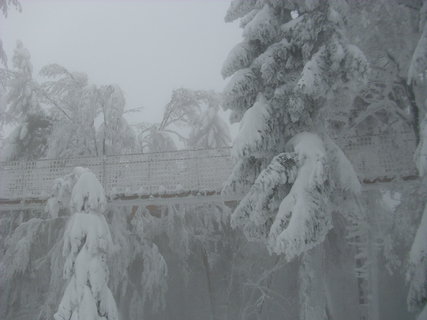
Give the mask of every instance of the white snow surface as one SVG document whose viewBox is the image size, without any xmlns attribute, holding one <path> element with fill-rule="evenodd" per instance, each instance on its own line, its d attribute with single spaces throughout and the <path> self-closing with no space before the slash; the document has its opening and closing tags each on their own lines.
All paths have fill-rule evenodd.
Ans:
<svg viewBox="0 0 427 320">
<path fill-rule="evenodd" d="M 231 2 L 229 9 L 228 9 L 225 17 L 225 21 L 227 22 L 231 22 L 246 15 L 248 13 L 254 8 L 257 2 L 257 0 L 235 0 Z"/>
<path fill-rule="evenodd" d="M 278 254 L 284 253 L 286 258 L 290 260 L 323 241 L 327 233 L 332 227 L 332 223 L 330 213 L 325 209 L 327 198 L 323 193 L 323 186 L 327 178 L 327 173 L 325 169 L 326 155 L 326 151 L 323 142 L 319 136 L 312 133 L 305 132 L 297 135 L 289 141 L 289 147 L 298 154 L 299 163 L 299 167 L 296 179 L 292 186 L 291 190 L 281 203 L 275 220 L 270 230 L 269 241 L 269 246 L 272 251 Z"/>
<path fill-rule="evenodd" d="M 230 80 L 223 90 L 223 107 L 225 110 L 230 109 L 237 111 L 234 109 L 241 109 L 246 107 L 246 103 L 250 98 L 250 96 L 255 94 L 258 90 L 258 81 L 256 76 L 250 68 L 245 68 L 247 69 L 242 69 L 233 74 L 232 78 Z"/>
<path fill-rule="evenodd" d="M 258 11 L 258 12 L 250 22 L 246 24 L 242 34 L 243 38 L 247 40 L 258 40 L 264 43 L 269 43 L 276 36 L 278 28 L 278 24 L 273 12 L 273 9 L 268 5 L 264 5 L 262 9 Z"/>
<path fill-rule="evenodd" d="M 221 72 L 222 76 L 225 78 L 230 76 L 240 69 L 248 67 L 252 61 L 254 57 L 251 49 L 249 43 L 245 42 L 241 42 L 234 47 L 229 53 L 226 59 L 223 64 Z"/>
<path fill-rule="evenodd" d="M 232 215 L 231 220 L 231 225 L 234 229 L 239 226 L 243 226 L 247 227 L 247 224 L 253 223 L 255 227 L 260 227 L 265 224 L 267 220 L 271 215 L 271 210 L 270 208 L 274 191 L 278 186 L 287 183 L 293 183 L 296 175 L 296 168 L 294 158 L 295 154 L 286 153 L 282 153 L 273 158 L 269 165 L 259 175 L 247 195 L 242 199 Z M 252 230 L 245 227 L 245 235 L 249 238 L 259 238 L 261 237 Z M 246 232 L 247 229 L 251 232 Z"/>
<path fill-rule="evenodd" d="M 48 200 L 45 210 L 48 212 L 50 217 L 53 218 L 57 217 L 59 212 L 60 208 L 65 208 L 70 206 L 70 201 L 72 194 L 73 188 L 78 180 L 82 174 L 86 172 L 91 172 L 87 169 L 82 167 L 75 167 L 71 173 L 62 177 L 55 179 L 51 191 L 51 196 Z"/>
<path fill-rule="evenodd" d="M 301 77 L 297 84 L 296 88 L 305 94 L 310 95 L 318 96 L 321 92 L 323 76 L 323 73 L 320 67 L 322 63 L 322 55 L 324 55 L 325 47 L 321 47 L 318 52 L 314 54 L 311 60 L 306 63 L 302 72 Z"/>
<path fill-rule="evenodd" d="M 297 17 L 287 22 L 281 26 L 281 29 L 283 33 L 288 34 L 303 20 L 303 16 L 297 16 Z"/>
<path fill-rule="evenodd" d="M 70 219 L 65 230 L 64 237 L 63 255 L 68 257 L 64 271 L 64 276 L 67 278 L 73 267 L 74 260 L 74 256 L 78 254 L 79 250 L 83 244 L 90 254 L 95 254 L 99 252 L 104 253 L 110 252 L 113 247 L 111 235 L 106 221 L 104 216 L 90 213 L 75 213 Z"/>
<path fill-rule="evenodd" d="M 258 150 L 264 142 L 263 139 L 263 132 L 265 132 L 267 128 L 267 121 L 270 117 L 269 106 L 267 101 L 263 95 L 259 94 L 254 105 L 246 111 L 240 125 L 239 133 L 233 142 L 232 155 L 235 158 L 241 157 L 247 155 L 252 150 Z"/>
<path fill-rule="evenodd" d="M 114 299 L 107 285 L 109 274 L 108 268 L 106 264 L 107 255 L 111 252 L 113 245 L 109 228 L 103 215 L 91 213 L 75 213 L 71 218 L 65 230 L 64 237 L 63 255 L 67 257 L 64 267 L 64 277 L 70 280 L 67 287 L 57 312 L 55 315 L 55 320 L 76 319 L 87 319 L 92 320 L 111 319 L 118 319 L 118 317 Z M 100 316 L 97 307 L 98 301 L 100 306 L 100 313 L 107 316 Z"/>
<path fill-rule="evenodd" d="M 261 54 L 254 60 L 253 65 L 254 67 L 258 68 L 261 73 L 261 77 L 266 84 L 277 84 L 277 74 L 283 72 L 283 66 L 279 62 L 287 61 L 288 55 L 289 43 L 286 38 L 285 38 L 280 41 L 275 43 L 270 46 Z"/>
<path fill-rule="evenodd" d="M 84 212 L 92 211 L 96 213 L 101 213 L 105 210 L 106 206 L 106 199 L 103 188 L 102 186 L 93 173 L 89 171 L 84 171 L 80 176 L 80 177 L 74 186 L 71 197 L 71 209 L 76 212 L 81 211 L 86 211 Z"/>
</svg>

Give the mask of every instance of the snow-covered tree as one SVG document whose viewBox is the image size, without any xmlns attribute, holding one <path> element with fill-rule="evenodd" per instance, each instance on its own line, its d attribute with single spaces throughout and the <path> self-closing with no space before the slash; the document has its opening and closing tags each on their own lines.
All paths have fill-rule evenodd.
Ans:
<svg viewBox="0 0 427 320">
<path fill-rule="evenodd" d="M 189 146 L 205 149 L 227 147 L 231 145 L 231 139 L 228 125 L 220 115 L 219 113 L 220 107 L 219 102 L 220 104 L 219 97 L 214 93 L 209 91 L 209 99 L 207 99 L 207 105 L 205 109 L 201 111 L 197 121 L 193 125 L 189 136 L 188 143 Z"/>
<path fill-rule="evenodd" d="M 146 149 L 150 152 L 155 152 L 171 150 L 176 150 L 179 145 L 192 148 L 216 148 L 225 147 L 230 145 L 230 135 L 228 127 L 226 123 L 219 114 L 220 96 L 213 91 L 195 90 L 181 88 L 173 91 L 170 101 L 165 107 L 162 120 L 159 124 L 139 124 L 139 143 L 142 150 Z"/>
<path fill-rule="evenodd" d="M 172 92 L 171 99 L 165 107 L 163 113 L 162 121 L 158 124 L 141 123 L 138 127 L 138 141 L 141 151 L 156 152 L 176 150 L 179 143 L 184 144 L 188 141 L 181 131 L 182 127 L 191 127 L 195 122 L 199 112 L 199 107 L 198 102 L 194 94 L 191 90 L 180 88 Z"/>
<path fill-rule="evenodd" d="M 70 72 L 65 68 L 56 64 L 52 64 L 43 67 L 40 72 L 41 75 L 49 79 L 42 84 L 44 102 L 52 107 L 51 112 L 52 121 L 53 125 L 52 132 L 49 139 L 47 156 L 50 158 L 58 158 L 81 155 L 96 155 L 96 136 L 94 123 L 97 113 L 97 107 L 96 103 L 97 95 L 97 87 L 88 84 L 87 75 L 82 73 Z"/>
<path fill-rule="evenodd" d="M 109 269 L 111 290 L 117 298 L 117 303 L 120 314 L 124 319 L 131 319 L 150 312 L 156 313 L 165 306 L 165 296 L 167 289 L 168 267 L 155 241 L 161 235 L 157 232 L 162 229 L 163 223 L 160 219 L 153 219 L 147 209 L 143 206 L 139 207 L 134 206 L 110 207 L 104 214 L 108 222 L 112 239 L 115 244 L 121 250 L 114 250 L 109 257 Z M 79 178 L 89 170 L 77 167 L 69 174 L 56 180 L 52 189 L 52 195 L 47 202 L 47 210 L 51 218 L 58 219 L 71 210 L 73 200 L 72 193 Z"/>
<path fill-rule="evenodd" d="M 227 124 L 223 120 L 218 113 L 219 112 L 220 96 L 216 93 L 212 91 L 198 90 L 193 90 L 182 88 L 173 91 L 170 102 L 166 106 L 163 118 L 159 128 L 168 128 L 171 133 L 175 133 L 179 139 L 183 140 L 187 146 L 201 148 L 212 148 L 229 146 L 230 136 Z M 188 138 L 180 137 L 176 129 L 184 126 L 191 129 Z M 174 130 L 170 129 L 174 126 Z"/>
<path fill-rule="evenodd" d="M 415 1 L 411 2 L 396 0 L 369 2 L 349 2 L 347 7 L 343 8 L 347 21 L 347 35 L 364 53 L 370 63 L 371 69 L 367 85 L 358 96 L 354 103 L 354 110 L 350 118 L 350 130 L 356 133 L 385 133 L 411 129 L 419 140 L 419 122 L 423 119 L 422 103 L 416 83 L 408 79 L 408 71 L 411 67 L 411 61 L 422 30 L 418 27 L 421 16 L 422 1 Z"/>
<path fill-rule="evenodd" d="M 235 211 L 232 220 L 233 226 L 245 226 L 248 235 L 266 239 L 272 251 L 285 254 L 290 259 L 321 243 L 332 226 L 330 203 L 333 194 L 348 191 L 355 193 L 360 191 L 359 183 L 349 162 L 338 148 L 327 136 L 330 114 L 347 106 L 336 106 L 333 101 L 339 97 L 345 97 L 350 101 L 363 85 L 367 74 L 367 63 L 360 50 L 348 43 L 341 30 L 343 25 L 342 17 L 329 2 L 315 1 L 304 3 L 288 1 L 233 1 L 226 17 L 227 22 L 242 17 L 243 35 L 244 40 L 232 50 L 223 67 L 223 76 L 231 78 L 224 92 L 224 108 L 232 110 L 232 119 L 241 120 L 240 131 L 233 145 L 233 153 L 238 162 L 230 182 L 235 183 L 248 176 L 257 177 L 254 185 Z M 299 17 L 292 18 L 291 12 L 297 12 Z"/>
<path fill-rule="evenodd" d="M 161 129 L 158 124 L 142 123 L 138 125 L 138 142 L 140 151 L 145 152 L 152 152 L 173 151 L 177 149 L 176 143 L 171 135 L 171 131 L 165 128 Z"/>
<path fill-rule="evenodd" d="M 69 280 L 57 312 L 54 316 L 56 320 L 80 319 L 91 320 L 114 320 L 118 319 L 117 307 L 113 296 L 107 285 L 109 277 L 109 272 L 107 264 L 107 257 L 112 254 L 113 244 L 109 227 L 103 214 L 106 208 L 106 200 L 102 186 L 93 173 L 88 170 L 81 173 L 72 190 L 70 203 L 73 214 L 70 219 L 65 230 L 64 237 L 63 254 L 66 258 L 64 269 L 64 277 Z"/>
<path fill-rule="evenodd" d="M 6 123 L 11 124 L 16 124 L 16 126 L 5 142 L 4 151 L 2 154 L 2 160 L 33 159 L 42 158 L 46 153 L 48 137 L 51 131 L 51 120 L 44 110 L 41 106 L 41 99 L 39 85 L 32 79 L 33 68 L 30 59 L 31 57 L 29 52 L 19 40 L 12 60 L 14 68 L 10 78 L 7 83 L 7 91 L 5 97 L 6 107 L 3 113 L 4 117 L 1 120 L 2 124 Z"/>
<path fill-rule="evenodd" d="M 16 75 L 10 86 L 10 90 L 8 92 L 7 102 L 9 103 L 9 110 L 11 120 L 23 117 L 29 113 L 35 113 L 40 111 L 40 103 L 37 96 L 37 85 L 33 80 L 33 67 L 31 63 L 31 56 L 28 50 L 23 45 L 22 41 L 18 41 L 14 51 L 13 60 L 13 65 L 16 70 Z"/>
<path fill-rule="evenodd" d="M 53 130 L 49 140 L 48 157 L 54 158 L 81 155 L 87 155 L 98 156 L 134 152 L 136 145 L 134 132 L 123 117 L 125 110 L 125 101 L 123 92 L 118 85 L 110 85 L 98 87 L 89 83 L 86 74 L 68 71 L 65 67 L 55 64 L 44 66 L 40 71 L 41 75 L 49 79 L 42 84 L 44 102 L 51 107 L 50 109 L 53 120 Z M 102 121 L 100 126 L 96 129 L 95 122 L 99 117 Z"/>
<path fill-rule="evenodd" d="M 425 1 L 410 1 L 391 0 L 372 2 L 347 2 L 346 14 L 349 38 L 363 51 L 371 66 L 368 85 L 357 97 L 354 104 L 354 111 L 350 118 L 351 132 L 358 134 L 395 134 L 413 129 L 415 140 L 419 142 L 415 155 L 416 166 L 421 176 L 425 173 L 425 122 L 425 94 L 426 90 L 424 56 L 425 52 L 422 48 L 425 22 Z M 375 252 L 380 258 L 370 262 L 370 268 L 374 273 L 383 275 L 376 278 L 377 294 L 379 312 L 385 314 L 391 310 L 384 302 L 395 305 L 394 310 L 404 312 L 399 315 L 395 312 L 397 318 L 409 317 L 400 296 L 392 292 L 406 292 L 407 287 L 404 281 L 404 276 L 407 270 L 408 254 L 422 215 L 422 210 L 425 205 L 425 195 L 426 189 L 425 178 L 410 181 L 395 181 L 385 186 L 374 188 L 369 191 L 370 203 L 368 218 L 370 222 L 366 229 L 370 241 L 371 251 Z M 393 150 L 391 154 L 399 159 L 401 151 Z M 395 141 L 397 147 L 405 142 Z M 392 174 L 399 175 L 399 171 Z"/>
<path fill-rule="evenodd" d="M 125 100 L 124 95 L 121 89 L 118 85 L 110 85 L 99 88 L 98 96 L 98 103 L 99 103 L 103 121 L 97 132 L 97 149 L 99 154 L 107 155 L 122 154 L 130 153 L 134 151 L 136 146 L 135 135 L 132 129 L 124 118 L 125 108 Z"/>
<path fill-rule="evenodd" d="M 302 255 L 300 290 L 300 319 L 326 319 L 326 310 L 339 318 L 340 311 L 331 299 L 335 299 L 343 295 L 335 291 L 322 301 L 320 293 L 331 282 L 331 278 L 318 281 L 326 269 L 322 262 L 324 256 L 335 255 L 324 243 L 333 228 L 339 228 L 332 233 L 340 235 L 340 241 L 345 241 L 339 221 L 345 218 L 348 208 L 342 206 L 344 198 L 352 199 L 360 194 L 361 188 L 354 169 L 342 151 L 329 137 L 335 135 L 343 126 L 350 113 L 353 100 L 366 83 L 368 72 L 368 64 L 362 52 L 356 47 L 350 44 L 345 35 L 344 19 L 340 13 L 340 1 L 236 1 L 231 3 L 225 19 L 231 22 L 241 17 L 240 24 L 243 29 L 243 41 L 233 48 L 223 66 L 222 73 L 224 77 L 231 77 L 224 91 L 223 108 L 232 110 L 231 121 L 240 121 L 240 131 L 233 144 L 233 155 L 237 162 L 227 185 L 248 185 L 250 189 L 232 214 L 231 223 L 233 227 L 242 227 L 248 239 L 264 243 L 272 253 L 283 255 L 289 261 Z M 312 313 L 306 310 L 307 305 L 315 308 Z M 353 280 L 355 292 L 357 287 Z M 357 314 L 352 310 L 355 319 Z"/>
</svg>

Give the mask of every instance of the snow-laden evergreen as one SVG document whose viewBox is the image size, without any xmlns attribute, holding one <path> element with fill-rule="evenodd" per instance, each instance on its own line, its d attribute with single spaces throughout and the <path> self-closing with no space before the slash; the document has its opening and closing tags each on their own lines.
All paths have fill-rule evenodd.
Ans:
<svg viewBox="0 0 427 320">
<path fill-rule="evenodd" d="M 269 239 L 270 245 L 273 251 L 279 253 L 283 253 L 290 259 L 300 254 L 312 246 L 314 246 L 323 241 L 327 233 L 332 226 L 332 219 L 329 212 L 326 208 L 328 199 L 327 188 L 325 188 L 327 177 L 324 166 L 326 161 L 326 151 L 321 140 L 318 136 L 308 133 L 301 133 L 293 137 L 289 144 L 297 155 L 298 171 L 294 181 L 291 180 L 292 186 L 289 192 L 282 201 L 278 209 L 277 215 L 270 229 Z"/>
<path fill-rule="evenodd" d="M 108 225 L 103 214 L 106 208 L 106 200 L 102 186 L 92 172 L 85 170 L 80 175 L 72 189 L 70 207 L 75 213 L 71 216 L 64 233 L 63 254 L 66 258 L 64 269 L 64 277 L 69 280 L 57 312 L 54 316 L 55 320 L 81 319 L 94 320 L 118 320 L 118 313 L 114 298 L 108 286 L 109 272 L 106 259 L 111 255 L 113 248 L 112 239 Z"/>
<path fill-rule="evenodd" d="M 238 184 L 244 176 L 252 176 L 260 166 L 265 169 L 259 175 L 250 191 L 233 214 L 234 225 L 244 225 L 255 238 L 265 238 L 271 251 L 285 253 L 290 259 L 321 243 L 332 226 L 330 199 L 332 194 L 344 190 L 355 193 L 360 191 L 359 183 L 350 163 L 327 136 L 330 126 L 328 115 L 334 112 L 336 107 L 333 102 L 336 97 L 344 94 L 354 97 L 365 82 L 367 74 L 367 62 L 360 50 L 348 43 L 343 32 L 343 19 L 334 8 L 333 3 L 315 1 L 304 3 L 260 1 L 252 4 L 248 12 L 249 3 L 233 2 L 226 17 L 249 19 L 243 26 L 243 43 L 238 44 L 224 63 L 223 75 L 232 77 L 224 91 L 224 108 L 232 110 L 233 118 L 242 120 L 239 134 L 233 145 L 233 153 L 240 167 L 229 182 Z M 299 17 L 292 19 L 291 10 L 299 11 Z M 347 187 L 340 186 L 340 182 L 347 179 Z M 249 161 L 257 165 L 248 165 Z M 261 233 L 256 237 L 257 229 Z"/>
<path fill-rule="evenodd" d="M 249 190 L 233 213 L 231 220 L 234 227 L 242 227 L 247 238 L 264 243 L 271 253 L 282 255 L 290 262 L 301 255 L 299 292 L 300 302 L 300 319 L 327 319 L 327 313 L 342 314 L 335 302 L 343 299 L 343 294 L 331 286 L 334 276 L 346 277 L 351 285 L 347 294 L 354 299 L 352 304 L 357 306 L 356 272 L 351 276 L 340 270 L 336 275 L 320 279 L 325 270 L 323 260 L 337 254 L 333 247 L 340 246 L 357 251 L 359 244 L 346 243 L 341 229 L 347 227 L 340 221 L 345 220 L 351 227 L 351 213 L 363 210 L 356 199 L 360 196 L 361 187 L 356 174 L 349 160 L 328 135 L 334 136 L 348 124 L 344 121 L 351 113 L 352 101 L 366 84 L 368 73 L 368 63 L 363 53 L 355 46 L 350 44 L 345 35 L 345 24 L 340 12 L 341 2 L 325 1 L 259 1 L 253 2 L 233 1 L 226 16 L 229 21 L 241 18 L 243 42 L 236 46 L 225 61 L 222 72 L 223 76 L 231 78 L 224 90 L 223 108 L 232 110 L 231 121 L 241 121 L 239 133 L 233 144 L 233 154 L 236 159 L 236 165 L 224 191 L 233 186 L 250 186 Z M 346 311 L 356 319 L 360 310 L 356 309 Z M 339 235 L 334 242 L 330 235 L 334 227 Z M 337 126 L 337 115 L 344 120 Z M 343 261 L 352 257 L 343 255 Z M 323 290 L 327 292 L 325 299 L 322 295 Z M 366 216 L 355 214 L 361 219 Z"/>
</svg>

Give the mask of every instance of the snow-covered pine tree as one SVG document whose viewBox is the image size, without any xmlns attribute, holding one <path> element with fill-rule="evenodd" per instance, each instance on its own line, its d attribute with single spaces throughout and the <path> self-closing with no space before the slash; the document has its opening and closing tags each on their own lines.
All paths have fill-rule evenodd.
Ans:
<svg viewBox="0 0 427 320">
<path fill-rule="evenodd" d="M 80 174 L 72 190 L 70 205 L 74 213 L 68 223 L 64 235 L 63 255 L 67 257 L 64 268 L 64 275 L 69 281 L 64 293 L 62 300 L 54 317 L 57 320 L 66 320 L 70 319 L 83 320 L 118 320 L 118 314 L 116 304 L 113 296 L 107 285 L 109 274 L 107 263 L 107 256 L 112 253 L 113 245 L 110 230 L 103 214 L 106 208 L 106 200 L 102 186 L 92 172 L 86 170 Z"/>
<path fill-rule="evenodd" d="M 134 207 L 124 206 L 122 207 L 110 207 L 108 211 L 104 213 L 110 228 L 111 235 L 114 243 L 121 250 L 114 250 L 109 260 L 110 287 L 114 295 L 118 297 L 117 304 L 121 317 L 126 319 L 138 317 L 149 312 L 157 312 L 165 306 L 164 298 L 167 290 L 168 268 L 166 263 L 155 242 L 155 238 L 164 238 L 163 234 L 158 234 L 159 224 L 163 225 L 160 219 L 154 219 L 144 207 Z M 88 169 L 77 167 L 69 174 L 55 180 L 52 190 L 52 195 L 49 199 L 46 208 L 51 219 L 63 220 L 65 214 L 71 210 L 72 192 L 76 183 Z M 55 263 L 56 267 L 51 270 L 55 275 L 51 277 L 51 282 L 57 283 L 57 265 L 63 266 L 58 262 L 60 251 L 49 250 L 50 257 Z M 49 287 L 48 299 L 45 304 L 57 306 L 58 302 L 54 298 L 58 293 L 58 289 Z M 43 314 L 49 317 L 51 312 L 43 310 Z M 147 224 L 149 232 L 143 231 Z M 65 229 L 61 229 L 59 233 L 63 234 Z M 62 245 L 62 241 L 57 241 L 58 245 Z M 11 267 L 9 272 L 16 272 Z"/>
<path fill-rule="evenodd" d="M 290 259 L 308 250 L 321 242 L 332 227 L 331 212 L 331 200 L 341 192 L 359 193 L 360 186 L 351 164 L 328 136 L 330 116 L 337 110 L 346 110 L 347 105 L 336 106 L 335 99 L 350 101 L 363 85 L 369 68 L 363 54 L 358 49 L 347 42 L 343 32 L 343 20 L 330 1 L 240 1 L 233 1 L 226 16 L 226 22 L 240 18 L 243 29 L 243 41 L 232 50 L 224 64 L 222 71 L 223 77 L 232 77 L 225 89 L 223 107 L 232 111 L 232 120 L 241 120 L 240 131 L 233 145 L 233 154 L 238 162 L 229 183 L 238 183 L 253 176 L 253 186 L 232 215 L 232 225 L 245 227 L 247 237 L 265 240 L 271 251 L 284 254 Z"/>
<path fill-rule="evenodd" d="M 226 22 L 241 18 L 240 23 L 243 29 L 243 40 L 230 53 L 222 68 L 223 77 L 232 77 L 224 91 L 223 107 L 232 111 L 231 120 L 240 121 L 240 131 L 233 144 L 233 155 L 237 162 L 227 186 L 247 184 L 251 187 L 231 216 L 232 227 L 242 227 L 248 239 L 263 242 L 272 253 L 283 255 L 289 261 L 302 254 L 300 270 L 300 319 L 318 319 L 348 317 L 358 319 L 356 278 L 346 266 L 354 257 L 346 255 L 336 257 L 339 251 L 343 252 L 345 244 L 342 220 L 349 209 L 342 206 L 344 198 L 358 197 L 361 188 L 353 167 L 341 150 L 329 137 L 337 133 L 333 130 L 343 128 L 351 108 L 353 99 L 366 82 L 368 71 L 368 65 L 363 53 L 345 39 L 344 20 L 340 13 L 341 1 L 245 1 L 237 0 L 232 2 L 226 16 Z M 332 284 L 338 274 L 349 281 L 349 290 L 345 294 Z M 341 260 L 343 264 L 334 266 L 335 275 L 327 273 L 326 256 Z M 335 244 L 319 246 L 334 227 Z M 329 292 L 326 299 L 319 293 L 325 290 Z M 342 301 L 345 295 L 350 301 Z"/>
</svg>

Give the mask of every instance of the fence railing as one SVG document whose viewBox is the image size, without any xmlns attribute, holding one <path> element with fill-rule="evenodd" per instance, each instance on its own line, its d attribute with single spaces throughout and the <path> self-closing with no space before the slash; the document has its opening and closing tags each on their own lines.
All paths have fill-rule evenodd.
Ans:
<svg viewBox="0 0 427 320">
<path fill-rule="evenodd" d="M 416 141 L 414 133 L 409 128 L 405 130 L 400 128 L 399 130 L 389 130 L 387 133 L 345 136 L 339 137 L 335 139 L 338 144 L 352 163 L 358 175 L 361 182 L 368 183 L 384 181 L 384 182 L 398 178 L 406 179 L 417 177 L 417 171 L 415 166 L 414 155 L 416 148 Z"/>
<path fill-rule="evenodd" d="M 92 157 L 31 161 L 16 161 L 0 163 L 0 199 L 46 198 L 49 196 L 54 180 L 71 172 L 74 167 L 78 166 L 87 167 L 95 173 L 103 185 L 108 195 L 127 194 L 151 195 L 168 194 L 184 194 L 190 192 L 220 192 L 224 183 L 231 173 L 233 163 L 229 148 L 205 150 L 188 150 L 168 152 L 97 157 Z M 361 181 L 367 183 L 416 176 L 413 158 L 415 147 L 415 139 L 413 133 L 408 130 L 384 134 L 337 137 L 336 140 L 355 167 Z"/>
<path fill-rule="evenodd" d="M 93 171 L 99 179 L 108 195 L 121 194 L 136 194 L 147 195 L 172 193 L 220 191 L 224 182 L 230 174 L 233 166 L 229 148 L 222 149 L 200 150 L 187 150 L 170 152 L 94 157 L 30 161 L 20 161 L 4 162 L 0 164 L 0 198 L 7 199 L 30 198 L 41 198 L 49 196 L 54 180 L 71 172 L 73 168 L 77 166 L 86 167 Z"/>
</svg>

